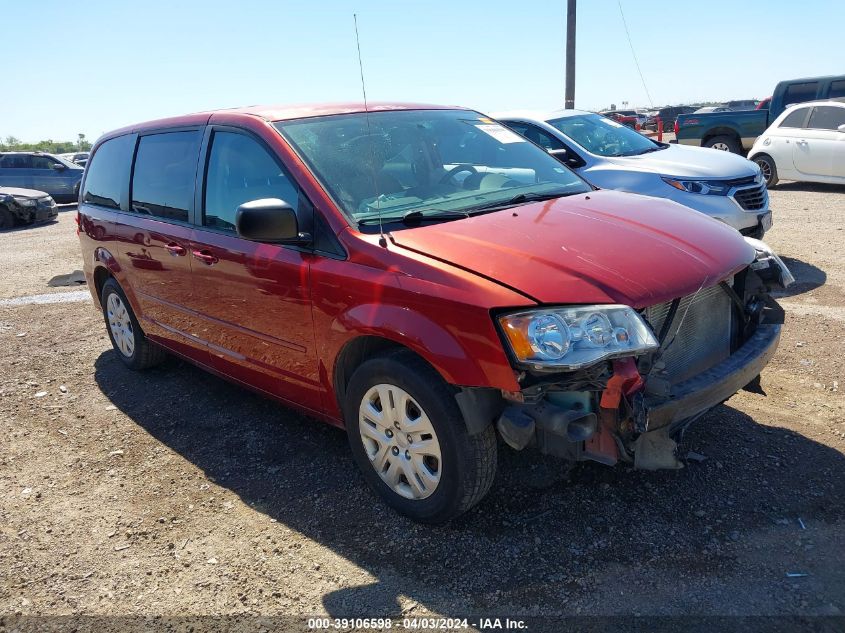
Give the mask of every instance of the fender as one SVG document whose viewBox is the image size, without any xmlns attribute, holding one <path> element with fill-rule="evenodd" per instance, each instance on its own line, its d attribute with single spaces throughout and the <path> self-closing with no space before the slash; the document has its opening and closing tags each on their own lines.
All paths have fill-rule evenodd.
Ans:
<svg viewBox="0 0 845 633">
<path fill-rule="evenodd" d="M 96 272 L 98 268 L 103 268 L 109 271 L 110 275 L 115 278 L 123 290 L 135 314 L 139 314 L 137 299 L 127 281 L 117 258 L 105 247 L 100 246 L 94 249 L 93 256 L 93 262 L 91 278 L 88 281 L 89 288 L 95 300 L 96 305 L 100 306 L 100 299 L 97 293 L 96 285 L 94 281 L 96 277 Z"/>
<path fill-rule="evenodd" d="M 503 348 L 499 347 L 495 350 L 489 341 L 499 341 L 491 319 L 490 333 L 468 332 L 463 337 L 448 330 L 427 316 L 403 306 L 370 303 L 357 305 L 338 315 L 332 325 L 332 332 L 345 332 L 344 345 L 339 346 L 335 359 L 339 358 L 342 347 L 358 336 L 377 336 L 402 345 L 412 350 L 434 367 L 447 382 L 456 386 L 489 387 L 514 391 L 520 390 Z"/>
</svg>

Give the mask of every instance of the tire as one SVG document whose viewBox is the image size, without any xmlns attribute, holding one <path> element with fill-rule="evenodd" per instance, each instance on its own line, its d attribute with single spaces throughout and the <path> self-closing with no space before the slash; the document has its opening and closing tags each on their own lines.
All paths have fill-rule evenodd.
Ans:
<svg viewBox="0 0 845 633">
<path fill-rule="evenodd" d="M 0 207 L 0 230 L 12 229 L 15 225 L 15 218 L 13 214 L 4 207 Z"/>
<path fill-rule="evenodd" d="M 766 186 L 770 188 L 778 183 L 778 177 L 776 165 L 772 157 L 766 154 L 757 154 L 752 160 L 759 166 L 766 181 Z"/>
<path fill-rule="evenodd" d="M 739 142 L 733 137 L 725 135 L 721 135 L 719 136 L 711 137 L 704 143 L 704 147 L 726 151 L 737 154 L 741 154 L 741 147 Z"/>
<path fill-rule="evenodd" d="M 165 360 L 166 354 L 162 348 L 150 342 L 144 334 L 120 285 L 111 277 L 105 282 L 101 295 L 101 304 L 107 331 L 115 351 L 122 362 L 129 368 L 133 370 L 142 370 L 159 364 Z"/>
<path fill-rule="evenodd" d="M 364 362 L 352 375 L 346 393 L 344 417 L 353 457 L 368 484 L 390 507 L 416 521 L 431 524 L 449 521 L 473 507 L 487 494 L 495 477 L 497 460 L 495 431 L 492 424 L 476 435 L 469 435 L 451 388 L 431 366 L 409 350 L 392 351 Z M 380 394 L 406 403 L 401 410 L 388 404 L 386 417 Z M 417 479 L 413 485 L 405 472 Z"/>
</svg>

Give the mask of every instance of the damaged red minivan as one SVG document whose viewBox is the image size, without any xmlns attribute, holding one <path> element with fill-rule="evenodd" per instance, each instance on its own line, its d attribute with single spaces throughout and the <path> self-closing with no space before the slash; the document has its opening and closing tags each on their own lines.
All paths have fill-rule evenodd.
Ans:
<svg viewBox="0 0 845 633">
<path fill-rule="evenodd" d="M 78 218 L 85 273 L 118 356 L 132 370 L 153 366 L 168 352 L 346 430 L 355 459 L 369 485 L 390 505 L 418 521 L 445 521 L 476 505 L 490 489 L 496 470 L 497 432 L 513 450 L 534 450 L 570 461 L 629 462 L 641 468 L 679 467 L 673 438 L 708 410 L 754 382 L 777 348 L 783 315 L 768 290 L 789 282 L 789 271 L 763 243 L 745 239 L 729 226 L 669 201 L 592 188 L 545 151 L 475 111 L 450 107 L 389 104 L 374 106 L 255 107 L 190 115 L 133 126 L 107 134 L 95 144 L 82 187 Z"/>
</svg>

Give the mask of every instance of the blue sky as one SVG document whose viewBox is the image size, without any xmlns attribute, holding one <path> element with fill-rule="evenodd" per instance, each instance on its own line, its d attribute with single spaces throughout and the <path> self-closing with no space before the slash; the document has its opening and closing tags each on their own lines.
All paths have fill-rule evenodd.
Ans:
<svg viewBox="0 0 845 633">
<path fill-rule="evenodd" d="M 564 89 L 565 0 L 478 1 L 474 0 L 354 0 L 208 2 L 88 0 L 73 3 L 66 0 L 0 0 L 6 34 L 28 32 L 32 39 L 7 36 L 2 74 L 4 98 L 0 101 L 0 138 L 11 134 L 26 141 L 72 139 L 81 131 L 92 140 L 105 131 L 138 121 L 201 110 L 249 104 L 360 100 L 361 93 L 352 14 L 357 12 L 369 99 L 461 104 L 485 111 L 516 108 L 553 108 L 562 106 Z M 845 2 L 838 0 L 697 0 L 690 2 L 621 0 L 631 35 L 654 104 L 768 96 L 778 79 L 845 73 Z M 579 0 L 576 106 L 587 109 L 649 104 L 625 37 L 617 0 Z"/>
</svg>

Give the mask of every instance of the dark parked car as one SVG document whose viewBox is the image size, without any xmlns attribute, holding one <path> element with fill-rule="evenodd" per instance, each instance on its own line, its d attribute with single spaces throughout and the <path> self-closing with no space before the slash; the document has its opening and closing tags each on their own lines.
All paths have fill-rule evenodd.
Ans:
<svg viewBox="0 0 845 633">
<path fill-rule="evenodd" d="M 0 187 L 0 229 L 8 229 L 18 224 L 29 224 L 54 220 L 58 214 L 58 208 L 52 197 L 45 192 L 28 189 L 5 187 Z"/>
<path fill-rule="evenodd" d="M 353 457 L 368 484 L 395 509 L 423 522 L 445 521 L 478 503 L 494 483 L 498 433 L 513 450 L 536 450 L 570 462 L 593 460 L 610 466 L 624 460 L 640 468 L 678 468 L 674 440 L 695 419 L 756 379 L 778 347 L 782 315 L 766 287 L 785 283 L 788 272 L 763 243 L 745 238 L 729 226 L 668 200 L 593 188 L 547 152 L 485 116 L 471 110 L 383 103 L 368 111 L 356 104 L 289 107 L 261 107 L 201 113 L 136 125 L 107 134 L 93 147 L 77 215 L 85 275 L 119 360 L 130 369 L 141 370 L 162 361 L 165 350 L 347 431 Z"/>
<path fill-rule="evenodd" d="M 663 121 L 663 130 L 666 132 L 671 132 L 673 128 L 675 121 L 679 115 L 693 112 L 698 108 L 695 106 L 670 106 L 661 108 L 649 123 L 656 128 L 659 122 Z"/>
<path fill-rule="evenodd" d="M 39 152 L 0 152 L 0 187 L 18 187 L 43 191 L 50 195 L 58 202 L 76 202 L 84 168 L 55 155 Z"/>
<path fill-rule="evenodd" d="M 59 154 L 58 156 L 76 164 L 82 166 L 84 166 L 87 161 L 89 156 L 89 152 L 78 152 L 74 153 L 69 153 Z"/>
<path fill-rule="evenodd" d="M 633 110 L 605 110 L 598 113 L 604 116 L 629 127 L 634 128 L 638 122 L 645 122 L 645 117 L 642 117 L 640 114 Z"/>
</svg>

